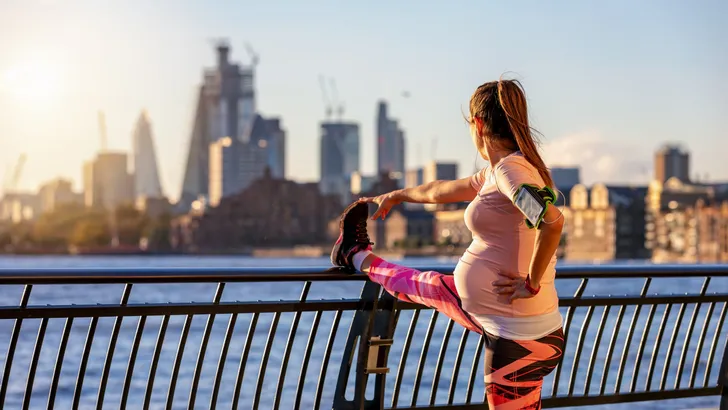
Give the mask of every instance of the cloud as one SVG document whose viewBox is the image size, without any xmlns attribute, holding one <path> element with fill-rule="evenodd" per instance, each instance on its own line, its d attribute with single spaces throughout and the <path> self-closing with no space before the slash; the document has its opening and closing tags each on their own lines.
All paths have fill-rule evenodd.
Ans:
<svg viewBox="0 0 728 410">
<path fill-rule="evenodd" d="M 581 170 L 581 179 L 583 183 L 592 184 L 597 182 L 635 184 L 646 184 L 652 176 L 652 158 L 650 154 L 636 144 L 604 138 L 598 131 L 588 131 L 569 135 L 549 141 L 544 141 L 543 148 L 544 158 L 549 167 L 570 166 L 579 166 Z"/>
</svg>

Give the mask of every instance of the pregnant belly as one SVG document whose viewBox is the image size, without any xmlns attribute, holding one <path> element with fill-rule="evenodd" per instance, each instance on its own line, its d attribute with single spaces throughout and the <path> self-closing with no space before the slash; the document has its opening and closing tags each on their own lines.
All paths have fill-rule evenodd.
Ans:
<svg viewBox="0 0 728 410">
<path fill-rule="evenodd" d="M 463 310 L 473 314 L 515 317 L 539 315 L 551 312 L 558 308 L 558 299 L 551 274 L 545 276 L 540 293 L 531 298 L 509 301 L 509 296 L 497 294 L 492 283 L 499 279 L 500 265 L 474 256 L 467 252 L 461 257 L 454 271 L 454 283 L 462 301 Z M 521 272 L 522 275 L 525 279 L 525 273 Z"/>
</svg>

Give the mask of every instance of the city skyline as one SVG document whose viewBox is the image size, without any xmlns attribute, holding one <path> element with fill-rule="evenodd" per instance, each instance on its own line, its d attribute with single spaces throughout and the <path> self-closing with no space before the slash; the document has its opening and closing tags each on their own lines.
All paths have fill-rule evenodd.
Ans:
<svg viewBox="0 0 728 410">
<path fill-rule="evenodd" d="M 388 5 L 384 15 L 373 5 L 352 5 L 330 8 L 326 2 L 292 3 L 286 12 L 260 2 L 214 9 L 190 2 L 147 4 L 139 1 L 101 6 L 90 2 L 9 1 L 0 5 L 0 24 L 11 34 L 0 38 L 0 146 L 0 172 L 11 166 L 22 152 L 29 154 L 20 188 L 31 190 L 57 176 L 72 178 L 76 190 L 81 188 L 80 164 L 99 150 L 95 112 L 106 111 L 110 148 L 131 152 L 129 137 L 139 111 L 146 107 L 154 121 L 162 185 L 173 200 L 179 195 L 197 85 L 202 71 L 214 57 L 208 38 L 228 37 L 243 63 L 247 63 L 243 45 L 247 40 L 262 54 L 256 87 L 262 112 L 280 116 L 288 131 L 287 176 L 306 181 L 317 180 L 316 168 L 307 164 L 318 157 L 318 123 L 324 118 L 317 78 L 321 72 L 335 77 L 348 114 L 342 119 L 360 123 L 362 172 L 372 174 L 377 163 L 374 150 L 376 101 L 384 98 L 408 136 L 407 169 L 429 162 L 431 141 L 438 137 L 438 160 L 459 162 L 462 177 L 473 169 L 475 153 L 461 115 L 475 86 L 509 71 L 523 80 L 530 100 L 533 125 L 546 136 L 544 149 L 549 165 L 581 165 L 585 182 L 648 181 L 653 152 L 664 141 L 682 141 L 696 158 L 694 172 L 728 180 L 721 156 L 728 146 L 724 136 L 727 86 L 721 77 L 728 67 L 728 57 L 722 46 L 727 31 L 720 19 L 727 6 L 718 2 L 643 2 L 635 6 L 623 1 L 598 6 L 566 2 L 553 7 L 530 2 L 462 6 Z M 487 47 L 472 43 L 474 38 L 493 38 Z M 483 15 L 498 16 L 485 25 L 476 24 Z M 354 13 L 361 18 L 358 24 L 342 17 Z M 291 38 L 281 26 L 300 34 Z M 140 30 L 124 30 L 134 22 Z M 519 17 L 520 29 L 510 26 Z M 404 90 L 412 95 L 407 99 L 400 97 Z"/>
</svg>

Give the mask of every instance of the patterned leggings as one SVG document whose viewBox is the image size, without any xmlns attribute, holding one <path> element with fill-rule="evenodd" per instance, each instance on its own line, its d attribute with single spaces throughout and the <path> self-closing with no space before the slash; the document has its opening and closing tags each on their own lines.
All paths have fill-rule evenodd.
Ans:
<svg viewBox="0 0 728 410">
<path fill-rule="evenodd" d="M 370 265 L 368 277 L 400 300 L 424 305 L 437 310 L 471 331 L 484 335 L 486 348 L 485 361 L 485 372 L 486 394 L 489 408 L 501 410 L 520 409 L 540 409 L 543 378 L 553 370 L 561 358 L 563 347 L 563 333 L 562 328 L 537 340 L 511 340 L 491 335 L 483 330 L 476 320 L 462 308 L 461 302 L 454 284 L 453 276 L 431 271 L 423 272 L 391 263 L 377 257 Z"/>
</svg>

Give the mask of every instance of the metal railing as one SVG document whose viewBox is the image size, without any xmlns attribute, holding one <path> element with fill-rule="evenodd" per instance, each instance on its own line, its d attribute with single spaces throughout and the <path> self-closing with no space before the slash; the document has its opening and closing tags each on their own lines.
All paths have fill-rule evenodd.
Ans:
<svg viewBox="0 0 728 410">
<path fill-rule="evenodd" d="M 0 368 L 0 403 L 3 408 L 268 408 L 401 409 L 420 408 L 460 409 L 483 408 L 483 338 L 458 327 L 438 312 L 395 300 L 364 276 L 311 269 L 58 269 L 0 270 L 0 346 L 8 346 Z M 728 266 L 694 265 L 665 266 L 653 265 L 613 266 L 560 266 L 557 279 L 567 347 L 561 364 L 544 380 L 544 408 L 703 397 L 728 409 L 728 360 L 725 325 L 728 300 Z M 452 271 L 452 266 L 437 266 L 438 271 Z"/>
</svg>

